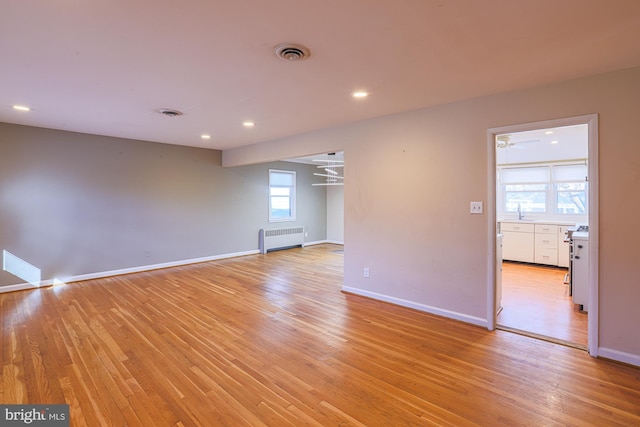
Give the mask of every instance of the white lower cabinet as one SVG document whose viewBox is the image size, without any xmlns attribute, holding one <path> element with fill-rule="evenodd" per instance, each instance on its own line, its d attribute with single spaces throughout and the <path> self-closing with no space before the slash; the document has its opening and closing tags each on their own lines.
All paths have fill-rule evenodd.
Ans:
<svg viewBox="0 0 640 427">
<path fill-rule="evenodd" d="M 570 226 L 562 225 L 558 226 L 558 267 L 569 267 L 569 245 L 568 241 L 565 241 L 567 229 Z"/>
<path fill-rule="evenodd" d="M 502 222 L 501 224 L 500 231 L 503 236 L 503 259 L 507 260 L 525 262 L 531 263 L 534 262 L 534 224 L 526 224 Z"/>
<path fill-rule="evenodd" d="M 535 263 L 540 264 L 557 266 L 557 249 L 541 249 L 535 248 Z"/>
<path fill-rule="evenodd" d="M 549 224 L 535 224 L 535 239 L 534 237 L 535 245 L 534 251 L 535 257 L 535 262 L 539 264 L 554 265 L 554 266 L 558 265 L 558 241 L 557 237 L 558 231 L 558 226 Z"/>
<path fill-rule="evenodd" d="M 503 254 L 502 256 L 503 248 L 503 234 L 498 234 L 496 242 L 496 313 L 499 314 L 502 310 L 502 268 Z"/>
<path fill-rule="evenodd" d="M 569 246 L 564 240 L 567 225 L 563 225 L 544 223 L 533 223 L 500 221 L 500 233 L 504 235 L 503 240 L 503 259 L 507 260 L 565 267 L 569 267 Z"/>
<path fill-rule="evenodd" d="M 588 312 L 589 292 L 588 288 L 589 276 L 589 242 L 587 233 L 574 233 L 573 237 L 574 245 L 574 257 L 572 267 L 572 297 L 574 304 L 578 304 L 582 306 L 583 311 Z"/>
</svg>

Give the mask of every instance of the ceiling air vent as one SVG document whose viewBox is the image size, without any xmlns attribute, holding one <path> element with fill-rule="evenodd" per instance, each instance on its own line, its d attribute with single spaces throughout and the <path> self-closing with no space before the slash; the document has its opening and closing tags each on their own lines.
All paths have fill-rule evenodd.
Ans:
<svg viewBox="0 0 640 427">
<path fill-rule="evenodd" d="M 157 109 L 159 110 L 155 110 L 159 113 L 169 117 L 175 117 L 183 115 L 183 113 L 177 110 L 169 109 Z"/>
<path fill-rule="evenodd" d="M 283 43 L 275 47 L 275 54 L 280 58 L 287 61 L 297 61 L 307 59 L 310 55 L 309 49 L 303 46 L 295 44 Z"/>
</svg>

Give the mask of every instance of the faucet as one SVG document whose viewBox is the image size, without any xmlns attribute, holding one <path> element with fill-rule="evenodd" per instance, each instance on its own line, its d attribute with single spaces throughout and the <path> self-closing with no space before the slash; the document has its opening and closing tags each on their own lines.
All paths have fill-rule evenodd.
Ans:
<svg viewBox="0 0 640 427">
<path fill-rule="evenodd" d="M 517 207 L 518 215 L 518 219 L 521 220 L 524 218 L 524 212 L 521 207 L 521 205 L 522 204 L 518 203 L 518 209 Z"/>
</svg>

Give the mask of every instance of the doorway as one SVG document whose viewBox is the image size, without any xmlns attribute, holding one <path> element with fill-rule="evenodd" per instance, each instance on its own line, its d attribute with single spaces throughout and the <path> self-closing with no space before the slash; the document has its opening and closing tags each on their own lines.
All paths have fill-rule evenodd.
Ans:
<svg viewBox="0 0 640 427">
<path fill-rule="evenodd" d="M 504 262 L 492 262 L 488 306 L 494 316 L 489 322 L 490 330 L 496 327 L 535 337 L 588 349 L 590 354 L 597 355 L 597 262 L 590 262 L 584 291 L 589 295 L 588 305 L 574 304 L 569 266 L 569 245 L 565 241 L 566 228 L 580 224 L 589 224 L 589 259 L 597 261 L 597 189 L 597 115 L 584 116 L 490 129 L 488 135 L 490 146 L 490 168 L 494 171 L 489 190 L 493 206 L 489 214 L 489 225 L 492 235 L 499 236 L 490 246 L 490 254 L 497 256 L 504 254 Z M 580 142 L 575 138 L 582 135 Z"/>
</svg>

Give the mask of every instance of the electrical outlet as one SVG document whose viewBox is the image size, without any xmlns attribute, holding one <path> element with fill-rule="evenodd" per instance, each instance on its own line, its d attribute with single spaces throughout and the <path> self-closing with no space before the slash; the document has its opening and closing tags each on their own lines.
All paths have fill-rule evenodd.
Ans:
<svg viewBox="0 0 640 427">
<path fill-rule="evenodd" d="M 470 213 L 473 214 L 483 214 L 483 202 L 470 202 Z"/>
<path fill-rule="evenodd" d="M 148 250 L 144 252 L 145 257 L 147 258 L 151 257 L 151 251 Z"/>
<path fill-rule="evenodd" d="M 304 237 L 308 237 L 308 232 L 305 232 L 304 235 Z"/>
<path fill-rule="evenodd" d="M 363 271 L 363 277 L 365 278 L 369 278 L 370 276 L 370 272 L 368 267 L 365 267 Z"/>
</svg>

